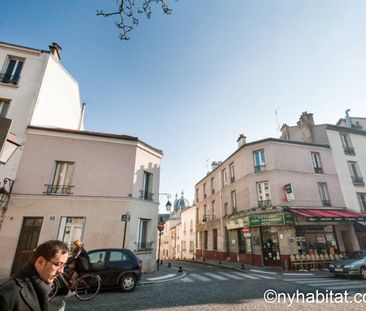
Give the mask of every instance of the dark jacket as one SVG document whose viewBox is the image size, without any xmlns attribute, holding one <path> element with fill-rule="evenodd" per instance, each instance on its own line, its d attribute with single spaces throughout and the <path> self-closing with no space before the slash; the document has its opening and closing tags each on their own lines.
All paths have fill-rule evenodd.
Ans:
<svg viewBox="0 0 366 311">
<path fill-rule="evenodd" d="M 73 255 L 75 262 L 75 271 L 80 274 L 83 273 L 85 273 L 89 271 L 90 261 L 88 254 L 84 248 L 83 247 L 75 251 L 74 256 Z"/>
<path fill-rule="evenodd" d="M 49 285 L 40 279 L 33 265 L 27 264 L 23 267 L 22 271 L 13 278 L 0 285 L 0 311 L 48 311 L 48 295 L 50 287 Z"/>
</svg>

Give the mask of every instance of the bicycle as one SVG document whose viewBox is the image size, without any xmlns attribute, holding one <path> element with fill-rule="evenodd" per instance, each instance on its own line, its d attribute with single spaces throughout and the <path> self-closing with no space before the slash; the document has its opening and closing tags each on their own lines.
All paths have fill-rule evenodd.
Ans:
<svg viewBox="0 0 366 311">
<path fill-rule="evenodd" d="M 101 285 L 101 279 L 98 275 L 91 273 L 87 273 L 82 275 L 77 279 L 74 290 L 75 295 L 79 300 L 84 301 L 90 300 L 94 298 L 99 292 Z M 72 281 L 70 276 L 65 272 L 61 272 L 55 279 L 51 285 L 51 290 L 48 297 L 49 301 L 55 297 L 61 286 L 61 280 L 65 284 L 67 289 L 71 291 L 72 285 Z"/>
</svg>

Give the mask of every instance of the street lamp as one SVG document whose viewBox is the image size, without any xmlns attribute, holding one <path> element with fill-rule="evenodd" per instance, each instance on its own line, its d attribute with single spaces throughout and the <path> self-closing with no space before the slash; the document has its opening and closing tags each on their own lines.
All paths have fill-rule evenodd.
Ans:
<svg viewBox="0 0 366 311">
<path fill-rule="evenodd" d="M 157 269 L 159 272 L 160 258 L 160 252 L 161 240 L 161 236 L 163 229 L 164 231 L 164 227 L 165 221 L 164 223 L 163 215 L 160 215 L 160 217 L 157 228 L 158 228 L 159 234 L 159 241 L 158 254 L 157 265 Z"/>
<path fill-rule="evenodd" d="M 159 196 L 166 196 L 168 200 L 165 206 L 167 211 L 170 212 L 172 205 L 170 201 L 169 200 L 171 196 L 169 193 L 159 193 Z"/>
</svg>

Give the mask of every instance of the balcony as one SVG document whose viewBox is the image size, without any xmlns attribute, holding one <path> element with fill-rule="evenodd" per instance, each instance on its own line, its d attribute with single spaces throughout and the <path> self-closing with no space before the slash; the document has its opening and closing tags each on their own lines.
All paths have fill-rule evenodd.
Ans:
<svg viewBox="0 0 366 311">
<path fill-rule="evenodd" d="M 355 152 L 353 147 L 345 147 L 344 149 L 344 153 L 347 155 L 355 155 Z"/>
<path fill-rule="evenodd" d="M 322 206 L 327 207 L 331 207 L 331 204 L 329 200 L 322 200 Z"/>
<path fill-rule="evenodd" d="M 255 173 L 260 172 L 265 170 L 266 165 L 264 164 L 260 165 L 258 165 L 254 166 L 254 169 Z"/>
<path fill-rule="evenodd" d="M 20 78 L 20 76 L 18 75 L 11 75 L 4 73 L 0 73 L 0 83 L 11 84 L 17 85 Z"/>
<path fill-rule="evenodd" d="M 366 185 L 364 183 L 363 177 L 359 177 L 351 176 L 352 177 L 352 181 L 354 185 L 362 186 Z"/>
<path fill-rule="evenodd" d="M 135 251 L 152 251 L 153 247 L 152 249 L 153 242 L 135 242 Z"/>
<path fill-rule="evenodd" d="M 45 185 L 47 188 L 45 194 L 50 195 L 63 195 L 65 196 L 73 194 L 71 191 L 71 188 L 75 186 L 71 185 L 61 185 L 45 184 Z"/>
<path fill-rule="evenodd" d="M 322 167 L 314 167 L 314 172 L 317 174 L 323 174 L 323 170 Z"/>
<path fill-rule="evenodd" d="M 138 198 L 150 201 L 154 200 L 153 199 L 153 197 L 154 193 L 148 192 L 141 190 L 140 191 L 140 197 Z"/>
<path fill-rule="evenodd" d="M 261 200 L 263 201 L 258 201 L 258 208 L 264 208 L 262 209 L 269 207 L 273 206 L 272 205 L 271 200 Z"/>
</svg>

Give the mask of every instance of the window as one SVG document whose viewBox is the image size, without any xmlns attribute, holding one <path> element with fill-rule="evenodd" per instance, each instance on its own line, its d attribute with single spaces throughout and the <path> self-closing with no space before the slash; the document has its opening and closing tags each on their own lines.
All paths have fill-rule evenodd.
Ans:
<svg viewBox="0 0 366 311">
<path fill-rule="evenodd" d="M 185 236 L 186 232 L 186 222 L 183 222 L 183 226 L 184 228 L 183 233 Z"/>
<path fill-rule="evenodd" d="M 200 189 L 196 188 L 196 201 L 198 204 L 199 200 L 199 190 Z"/>
<path fill-rule="evenodd" d="M 202 232 L 204 233 L 203 237 L 204 241 L 204 249 L 207 249 L 208 247 L 208 235 L 207 231 Z"/>
<path fill-rule="evenodd" d="M 229 165 L 230 177 L 230 181 L 231 183 L 235 182 L 235 174 L 234 167 L 234 163 L 232 163 Z"/>
<path fill-rule="evenodd" d="M 363 177 L 361 177 L 361 173 L 357 162 L 352 161 L 348 161 L 348 165 L 349 169 L 353 184 L 356 185 L 364 185 Z"/>
<path fill-rule="evenodd" d="M 360 209 L 362 212 L 366 212 L 366 193 L 357 193 L 358 200 L 360 205 Z"/>
<path fill-rule="evenodd" d="M 237 211 L 237 203 L 236 196 L 236 192 L 235 190 L 231 192 L 231 201 L 232 209 L 233 213 Z"/>
<path fill-rule="evenodd" d="M 131 259 L 127 256 L 127 255 L 120 251 L 111 251 L 110 253 L 109 262 L 114 262 L 127 261 Z"/>
<path fill-rule="evenodd" d="M 227 174 L 226 169 L 223 169 L 222 172 L 222 186 L 223 188 L 227 186 L 228 185 L 227 180 Z"/>
<path fill-rule="evenodd" d="M 193 221 L 191 218 L 190 223 L 190 231 L 192 234 L 193 230 Z"/>
<path fill-rule="evenodd" d="M 204 183 L 203 186 L 203 194 L 205 200 L 207 198 L 206 189 L 206 183 Z"/>
<path fill-rule="evenodd" d="M 190 242 L 189 252 L 192 253 L 194 252 L 194 243 L 195 242 L 191 241 Z"/>
<path fill-rule="evenodd" d="M 153 199 L 152 187 L 153 183 L 153 174 L 149 172 L 145 171 L 144 170 L 143 183 L 143 188 L 140 192 L 140 198 L 145 200 L 149 200 L 152 201 Z"/>
<path fill-rule="evenodd" d="M 60 226 L 58 234 L 58 240 L 60 240 L 67 244 L 69 248 L 74 240 L 83 240 L 83 234 L 85 222 L 85 218 L 83 217 L 61 217 Z"/>
<path fill-rule="evenodd" d="M 20 74 L 23 67 L 24 61 L 24 59 L 20 59 L 15 57 L 9 56 L 8 57 L 4 65 L 3 70 L 0 74 L 0 82 L 4 83 L 17 85 L 20 78 Z"/>
<path fill-rule="evenodd" d="M 152 242 L 149 242 L 148 239 L 148 231 L 151 219 L 140 219 L 139 224 L 138 239 L 137 246 L 137 250 L 142 250 L 147 251 L 152 250 Z"/>
<path fill-rule="evenodd" d="M 213 232 L 213 250 L 217 250 L 217 229 L 214 229 Z"/>
<path fill-rule="evenodd" d="M 210 182 L 211 184 L 211 194 L 214 194 L 215 193 L 214 184 L 214 177 L 212 177 Z"/>
<path fill-rule="evenodd" d="M 318 182 L 318 187 L 320 195 L 320 196 L 322 203 L 323 206 L 327 206 L 327 207 L 331 206 L 331 203 L 329 197 L 327 186 L 327 184 L 325 183 L 320 182 L 319 184 Z"/>
<path fill-rule="evenodd" d="M 207 206 L 205 203 L 203 213 L 203 221 L 206 221 L 207 219 Z"/>
<path fill-rule="evenodd" d="M 253 152 L 254 164 L 254 168 L 255 172 L 265 171 L 264 170 L 266 165 L 266 161 L 265 154 L 264 150 L 258 150 L 260 151 L 255 151 Z"/>
<path fill-rule="evenodd" d="M 215 217 L 215 201 L 213 201 L 212 200 L 211 205 L 212 218 L 214 221 Z"/>
<path fill-rule="evenodd" d="M 71 187 L 73 187 L 71 184 L 71 180 L 74 168 L 74 163 L 70 162 L 56 161 L 54 171 L 51 177 L 51 184 L 47 186 L 47 194 L 60 195 L 71 195 Z"/>
<path fill-rule="evenodd" d="M 320 158 L 320 154 L 316 152 L 311 152 L 311 155 L 313 166 L 315 173 L 316 173 L 320 174 L 324 172 L 323 171 Z"/>
<path fill-rule="evenodd" d="M 0 99 L 0 116 L 2 117 L 6 117 L 9 109 L 10 104 L 10 100 Z"/>
<path fill-rule="evenodd" d="M 97 252 L 93 252 L 89 253 L 90 264 L 94 267 L 100 267 L 104 265 L 107 251 L 95 251 Z"/>
<path fill-rule="evenodd" d="M 224 203 L 224 216 L 227 216 L 228 214 L 228 203 L 226 203 L 228 202 Z"/>
<path fill-rule="evenodd" d="M 340 135 L 342 143 L 344 149 L 344 153 L 348 155 L 355 155 L 354 148 L 353 149 L 352 144 L 350 139 L 350 135 L 347 133 L 340 133 Z"/>
<path fill-rule="evenodd" d="M 263 181 L 265 182 L 258 182 L 257 185 L 257 191 L 258 203 L 258 207 L 263 208 L 265 208 L 271 206 L 271 199 L 269 182 L 267 181 Z"/>
</svg>

